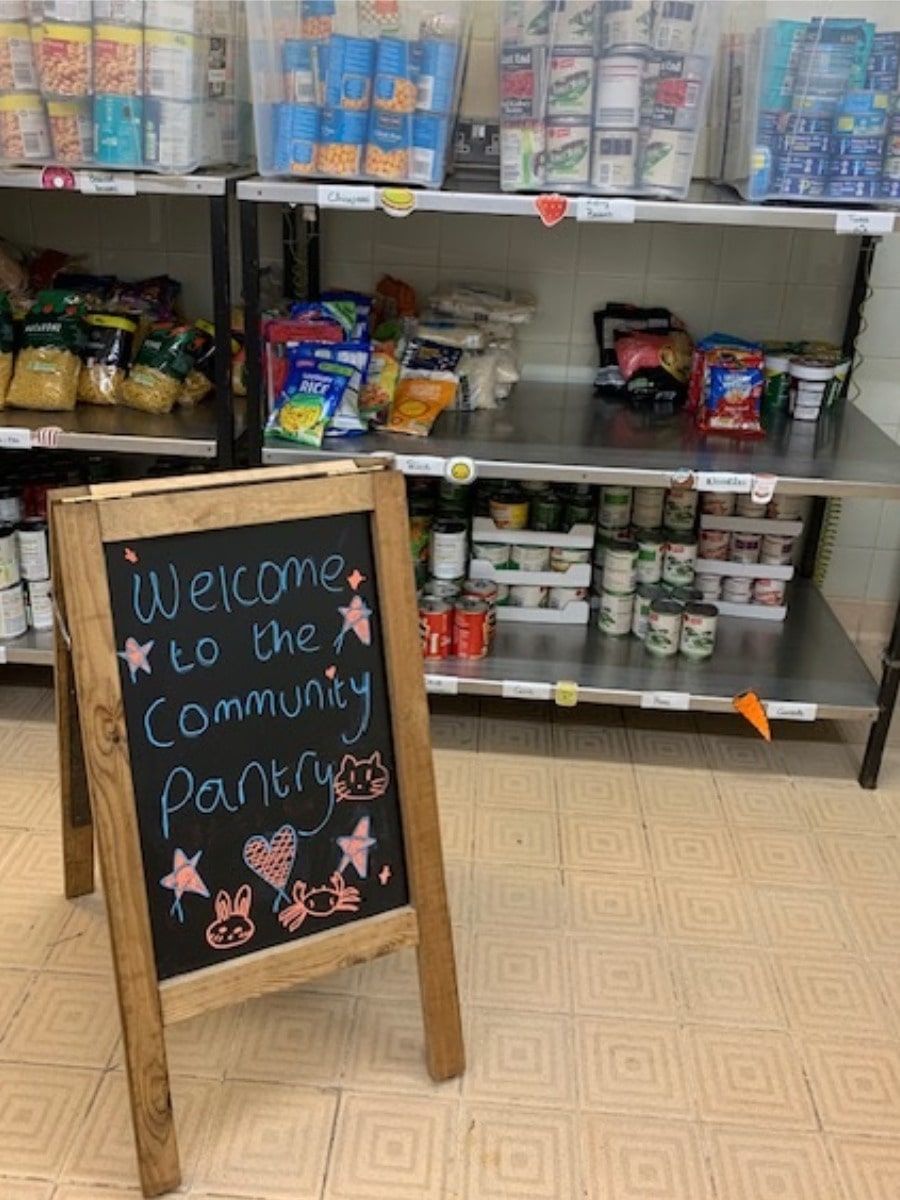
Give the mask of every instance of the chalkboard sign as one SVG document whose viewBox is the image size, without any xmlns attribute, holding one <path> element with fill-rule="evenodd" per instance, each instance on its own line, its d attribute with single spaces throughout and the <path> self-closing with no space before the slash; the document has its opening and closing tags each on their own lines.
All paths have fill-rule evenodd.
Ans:
<svg viewBox="0 0 900 1200">
<path fill-rule="evenodd" d="M 158 975 L 166 978 L 405 905 L 408 900 L 389 705 L 368 513 L 108 543 L 105 548 L 146 885 Z"/>
<path fill-rule="evenodd" d="M 417 945 L 428 1069 L 436 1080 L 460 1073 L 464 1064 L 453 952 L 444 884 L 403 479 L 381 465 L 353 462 L 106 486 L 56 496 L 51 510 L 58 607 L 67 619 L 71 651 L 57 640 L 67 894 L 92 888 L 92 818 L 104 878 L 142 1189 L 150 1196 L 175 1187 L 180 1179 L 163 1036 L 165 1024 L 286 987 L 405 946 Z M 82 749 L 91 809 L 78 797 Z M 76 706 L 82 745 L 72 744 Z"/>
</svg>

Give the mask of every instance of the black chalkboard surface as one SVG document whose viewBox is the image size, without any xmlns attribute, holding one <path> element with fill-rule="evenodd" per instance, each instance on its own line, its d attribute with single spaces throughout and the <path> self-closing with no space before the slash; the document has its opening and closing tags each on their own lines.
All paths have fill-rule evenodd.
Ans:
<svg viewBox="0 0 900 1200">
<path fill-rule="evenodd" d="M 106 543 L 105 552 L 148 903 L 158 975 L 161 980 L 404 906 L 409 900 L 368 512 Z"/>
</svg>

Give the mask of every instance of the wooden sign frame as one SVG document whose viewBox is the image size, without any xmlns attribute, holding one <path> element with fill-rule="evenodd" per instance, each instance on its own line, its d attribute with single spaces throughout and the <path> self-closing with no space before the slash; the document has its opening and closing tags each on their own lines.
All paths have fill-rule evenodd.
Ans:
<svg viewBox="0 0 900 1200">
<path fill-rule="evenodd" d="M 94 834 L 106 896 L 141 1185 L 145 1196 L 159 1195 L 180 1185 L 180 1168 L 170 1094 L 164 1032 L 166 1025 L 219 1007 L 283 989 L 405 947 L 416 946 L 428 1070 L 436 1081 L 462 1073 L 464 1057 L 453 944 L 447 903 L 413 578 L 410 566 L 404 477 L 370 461 L 343 462 L 217 474 L 57 491 L 50 501 L 57 609 L 57 712 L 60 743 L 65 890 L 70 898 L 94 890 Z M 157 977 L 104 549 L 107 542 L 252 526 L 344 513 L 369 513 L 410 900 L 406 906 L 162 981 Z"/>
</svg>

